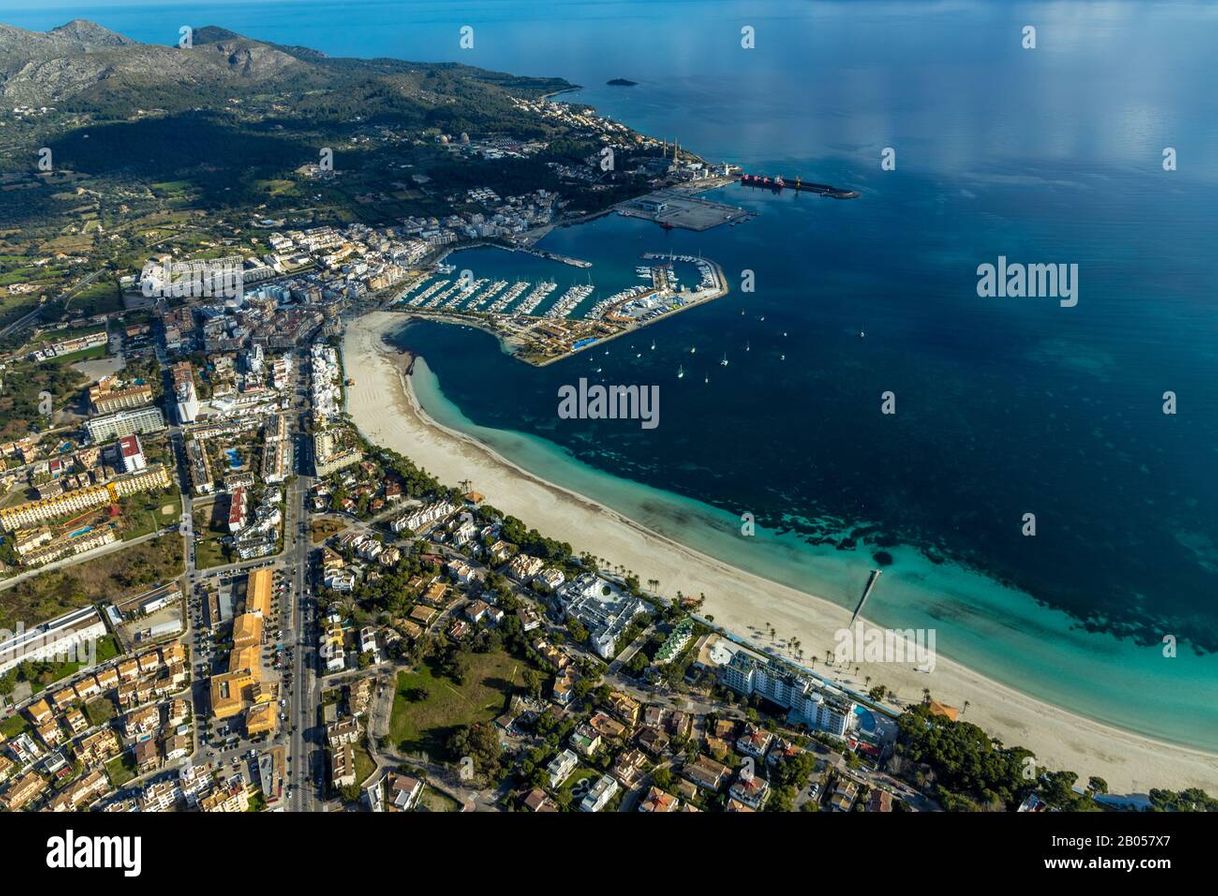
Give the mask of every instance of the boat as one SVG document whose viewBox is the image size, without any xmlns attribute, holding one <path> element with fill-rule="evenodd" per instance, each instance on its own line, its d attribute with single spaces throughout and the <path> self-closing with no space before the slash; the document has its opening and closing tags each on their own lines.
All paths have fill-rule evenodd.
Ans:
<svg viewBox="0 0 1218 896">
<path fill-rule="evenodd" d="M 650 349 L 654 351 L 656 347 L 656 342 L 655 344 L 654 338 L 651 344 Z"/>
<path fill-rule="evenodd" d="M 725 353 L 720 363 L 721 366 L 728 366 L 728 359 Z"/>
<path fill-rule="evenodd" d="M 859 338 L 864 338 L 865 336 L 865 332 L 860 330 L 859 334 Z"/>
<path fill-rule="evenodd" d="M 679 378 L 683 378 L 684 376 L 684 370 L 683 366 L 679 366 L 679 368 L 677 376 Z"/>
<path fill-rule="evenodd" d="M 785 361 L 785 354 L 781 354 L 780 357 L 780 361 Z"/>
<path fill-rule="evenodd" d="M 690 350 L 690 353 L 696 353 L 696 346 L 692 346 Z"/>
<path fill-rule="evenodd" d="M 751 351 L 751 347 L 750 343 L 746 341 L 746 352 Z"/>
</svg>

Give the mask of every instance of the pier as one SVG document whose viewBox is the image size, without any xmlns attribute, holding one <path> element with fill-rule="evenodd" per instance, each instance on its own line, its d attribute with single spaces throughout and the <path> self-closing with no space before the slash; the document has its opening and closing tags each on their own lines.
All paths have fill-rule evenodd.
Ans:
<svg viewBox="0 0 1218 896">
<path fill-rule="evenodd" d="M 860 599 L 854 611 L 850 620 L 850 626 L 853 626 L 863 607 L 882 573 L 882 569 L 872 569 L 867 583 Z"/>
<path fill-rule="evenodd" d="M 558 262 L 582 269 L 593 267 L 591 262 L 558 253 L 529 246 L 519 246 L 511 248 L 514 251 L 524 252 L 545 259 Z"/>
</svg>

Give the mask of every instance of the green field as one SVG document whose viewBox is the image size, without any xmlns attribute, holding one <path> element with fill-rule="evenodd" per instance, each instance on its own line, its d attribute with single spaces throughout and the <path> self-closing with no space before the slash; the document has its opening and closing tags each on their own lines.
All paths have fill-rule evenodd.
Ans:
<svg viewBox="0 0 1218 896">
<path fill-rule="evenodd" d="M 33 727 L 24 716 L 18 715 L 14 715 L 0 723 L 0 732 L 5 738 L 12 739 L 17 737 L 26 732 L 33 732 Z"/>
<path fill-rule="evenodd" d="M 425 786 L 419 800 L 418 810 L 429 812 L 457 812 L 461 811 L 461 806 L 456 800 L 444 793 L 429 786 Z"/>
<path fill-rule="evenodd" d="M 124 752 L 105 763 L 105 770 L 115 788 L 121 787 L 135 777 L 137 772 L 133 757 L 129 750 Z"/>
<path fill-rule="evenodd" d="M 195 564 L 198 569 L 207 569 L 227 564 L 230 560 L 221 539 L 225 533 L 212 526 L 214 503 L 203 506 L 194 506 L 194 524 Z"/>
<path fill-rule="evenodd" d="M 181 515 L 181 495 L 175 491 L 167 491 L 151 495 L 138 495 L 122 499 L 121 505 L 125 522 L 123 533 L 123 540 L 129 540 L 146 535 L 177 522 Z"/>
<path fill-rule="evenodd" d="M 376 770 L 376 765 L 366 746 L 359 744 L 354 747 L 355 771 L 357 785 L 362 787 Z"/>
<path fill-rule="evenodd" d="M 504 711 L 509 696 L 520 684 L 525 663 L 501 650 L 484 654 L 469 653 L 470 666 L 464 685 L 457 686 L 450 678 L 436 675 L 432 667 L 426 664 L 412 671 L 399 673 L 390 725 L 390 738 L 402 752 L 424 751 L 433 756 L 442 754 L 448 739 L 455 730 L 479 721 L 490 721 Z M 422 700 L 413 701 L 410 694 L 419 689 L 427 693 Z"/>
</svg>

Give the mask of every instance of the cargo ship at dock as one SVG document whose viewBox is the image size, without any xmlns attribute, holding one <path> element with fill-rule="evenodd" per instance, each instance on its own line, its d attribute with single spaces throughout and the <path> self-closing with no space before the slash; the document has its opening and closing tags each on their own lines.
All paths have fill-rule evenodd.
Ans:
<svg viewBox="0 0 1218 896">
<path fill-rule="evenodd" d="M 768 189 L 779 192 L 785 189 L 790 189 L 801 192 L 810 192 L 836 199 L 851 199 L 858 198 L 860 194 L 856 191 L 843 189 L 824 184 L 802 181 L 799 177 L 788 179 L 781 176 L 775 177 L 747 174 L 741 174 L 739 182 L 745 186 Z"/>
</svg>

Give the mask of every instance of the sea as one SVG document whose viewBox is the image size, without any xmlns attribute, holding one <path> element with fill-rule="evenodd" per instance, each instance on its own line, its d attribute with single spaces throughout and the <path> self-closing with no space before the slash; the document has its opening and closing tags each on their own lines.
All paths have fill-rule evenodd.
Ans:
<svg viewBox="0 0 1218 896">
<path fill-rule="evenodd" d="M 1218 6 L 1189 2 L 746 2 L 695 0 L 412 2 L 52 3 L 0 8 L 0 22 L 39 30 L 82 16 L 144 41 L 175 44 L 180 26 L 216 24 L 252 37 L 352 56 L 454 61 L 520 74 L 563 77 L 583 88 L 564 97 L 719 163 L 858 190 L 854 201 L 728 186 L 704 195 L 757 213 L 753 220 L 696 234 L 614 215 L 551 233 L 540 247 L 593 262 L 586 270 L 488 247 L 453 254 L 449 262 L 480 277 L 595 284 L 593 300 L 635 283 L 644 252 L 706 257 L 722 266 L 732 290 L 723 298 L 540 369 L 511 358 L 487 332 L 437 323 L 413 323 L 396 338 L 423 358 L 414 380 L 425 410 L 548 480 L 583 493 L 668 536 L 748 570 L 853 608 L 873 567 L 885 571 L 864 612 L 880 626 L 936 629 L 937 650 L 1001 682 L 1097 720 L 1184 745 L 1218 751 L 1218 275 Z M 559 418 L 558 389 L 584 378 L 593 383 L 659 385 L 660 424 Z M 1009 263 L 1077 265 L 1075 300 L 979 296 L 978 265 Z"/>
</svg>

